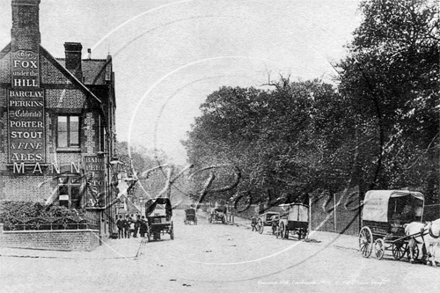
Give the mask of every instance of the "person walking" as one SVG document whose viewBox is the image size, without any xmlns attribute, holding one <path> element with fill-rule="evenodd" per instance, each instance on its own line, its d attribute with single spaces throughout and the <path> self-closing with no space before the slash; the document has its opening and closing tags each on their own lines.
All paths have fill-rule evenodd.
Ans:
<svg viewBox="0 0 440 293">
<path fill-rule="evenodd" d="M 130 238 L 130 225 L 131 221 L 129 216 L 127 215 L 125 219 L 125 220 L 124 230 L 125 238 Z"/>
<path fill-rule="evenodd" d="M 124 220 L 122 215 L 116 217 L 118 217 L 118 218 L 116 222 L 116 225 L 118 229 L 118 239 L 124 238 Z"/>
<path fill-rule="evenodd" d="M 140 222 L 140 235 L 141 237 L 145 237 L 145 233 L 147 232 L 147 222 L 144 216 L 142 216 Z"/>
<path fill-rule="evenodd" d="M 140 215 L 137 215 L 137 216 L 134 223 L 134 228 L 133 237 L 136 238 L 140 227 Z"/>
<path fill-rule="evenodd" d="M 137 237 L 134 235 L 135 227 L 135 222 L 131 219 L 130 218 L 129 229 L 129 239 L 130 237 L 133 233 L 133 237 Z"/>
</svg>

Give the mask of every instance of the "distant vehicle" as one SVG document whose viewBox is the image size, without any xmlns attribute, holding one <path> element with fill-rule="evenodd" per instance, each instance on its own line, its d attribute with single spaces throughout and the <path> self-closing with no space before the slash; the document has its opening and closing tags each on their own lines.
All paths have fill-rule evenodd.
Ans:
<svg viewBox="0 0 440 293">
<path fill-rule="evenodd" d="M 197 225 L 197 221 L 196 210 L 192 208 L 190 208 L 185 210 L 185 216 L 184 223 L 187 224 L 193 224 Z"/>
<path fill-rule="evenodd" d="M 154 199 L 151 199 L 146 202 L 145 209 L 146 216 L 148 223 L 147 234 L 148 241 L 153 240 L 160 240 L 162 235 L 168 234 L 170 235 L 170 239 L 174 241 L 174 237 L 173 222 L 171 221 L 172 213 L 172 208 L 171 203 L 169 198 L 158 198 Z"/>
<path fill-rule="evenodd" d="M 261 214 L 258 218 L 256 225 L 256 230 L 261 234 L 262 234 L 264 230 L 264 226 L 271 226 L 272 228 L 272 234 L 275 235 L 277 228 L 279 222 L 280 214 L 279 212 L 272 211 L 268 211 L 268 212 Z"/>
<path fill-rule="evenodd" d="M 221 223 L 225 224 L 226 222 L 226 207 L 217 207 L 219 208 L 212 209 L 210 215 L 210 216 L 208 219 L 209 223 Z"/>
<path fill-rule="evenodd" d="M 424 202 L 424 195 L 419 192 L 404 190 L 370 190 L 365 195 L 362 214 L 362 227 L 359 236 L 359 248 L 362 256 L 368 258 L 372 253 L 374 247 L 374 254 L 376 258 L 381 259 L 384 257 L 385 250 L 391 250 L 393 257 L 397 260 L 402 259 L 406 253 L 409 259 L 411 252 L 408 244 L 411 239 L 421 234 L 405 235 L 404 225 L 413 222 L 421 222 L 423 218 Z M 417 259 L 419 252 L 417 245 L 415 245 L 412 250 L 415 259 Z"/>
<path fill-rule="evenodd" d="M 298 203 L 293 203 L 289 204 L 284 204 L 278 205 L 285 211 L 281 213 L 277 231 L 275 233 L 277 238 L 285 239 L 289 239 L 289 234 L 296 234 L 299 240 L 306 237 L 308 232 L 309 218 L 309 208 L 307 205 Z"/>
</svg>

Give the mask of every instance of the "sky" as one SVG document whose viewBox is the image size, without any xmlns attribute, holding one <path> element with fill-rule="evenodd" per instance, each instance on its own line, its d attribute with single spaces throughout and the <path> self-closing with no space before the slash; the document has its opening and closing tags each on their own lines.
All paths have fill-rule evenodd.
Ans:
<svg viewBox="0 0 440 293">
<path fill-rule="evenodd" d="M 130 145 L 162 149 L 175 164 L 187 164 L 186 152 L 180 142 L 185 139 L 195 117 L 201 115 L 199 108 L 209 94 L 223 86 L 233 86 L 265 88 L 269 79 L 276 81 L 280 75 L 289 76 L 294 80 L 303 80 L 319 78 L 326 82 L 333 82 L 335 74 L 331 65 L 337 62 L 347 54 L 346 46 L 352 39 L 352 32 L 359 26 L 361 18 L 358 8 L 360 0 L 147 0 L 40 0 L 40 28 L 42 44 L 54 57 L 64 57 L 64 42 L 80 42 L 83 46 L 83 58 L 87 58 L 87 48 L 92 48 L 92 58 L 105 59 L 108 54 L 112 55 L 116 82 L 116 128 L 118 141 L 128 141 Z M 11 15 L 11 0 L 0 0 L 0 48 L 10 43 Z"/>
</svg>

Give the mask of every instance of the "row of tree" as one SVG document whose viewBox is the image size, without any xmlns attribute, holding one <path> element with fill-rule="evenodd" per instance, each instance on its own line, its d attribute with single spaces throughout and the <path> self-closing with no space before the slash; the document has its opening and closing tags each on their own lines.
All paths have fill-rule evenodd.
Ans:
<svg viewBox="0 0 440 293">
<path fill-rule="evenodd" d="M 253 194 L 255 200 L 266 197 L 270 193 L 289 201 L 303 200 L 316 191 L 339 192 L 349 187 L 358 186 L 361 194 L 370 189 L 412 188 L 424 192 L 428 203 L 438 201 L 439 197 L 439 90 L 438 86 L 439 66 L 439 34 L 438 1 L 422 0 L 366 0 L 361 3 L 360 9 L 364 17 L 362 23 L 354 33 L 354 39 L 348 47 L 348 56 L 334 66 L 340 75 L 334 78 L 336 86 L 324 83 L 320 80 L 304 81 L 295 81 L 282 77 L 279 81 L 270 83 L 272 90 L 223 87 L 209 95 L 201 107 L 202 115 L 195 120 L 187 139 L 183 143 L 196 170 L 204 166 L 226 164 L 238 167 L 243 174 L 237 192 Z M 217 180 L 219 185 L 227 185 L 228 176 Z M 218 197 L 228 197 L 232 194 L 218 194 Z"/>
<path fill-rule="evenodd" d="M 119 174 L 126 173 L 126 176 L 135 178 L 139 181 L 130 190 L 127 200 L 136 205 L 141 204 L 141 198 L 145 203 L 147 199 L 154 198 L 161 196 L 171 198 L 174 206 L 180 203 L 188 204 L 189 195 L 187 193 L 190 189 L 188 183 L 187 177 L 180 174 L 187 166 L 181 166 L 170 163 L 168 157 L 164 151 L 156 149 L 148 149 L 142 146 L 130 146 L 126 141 L 116 143 L 116 149 L 117 155 L 122 164 L 119 167 Z"/>
</svg>

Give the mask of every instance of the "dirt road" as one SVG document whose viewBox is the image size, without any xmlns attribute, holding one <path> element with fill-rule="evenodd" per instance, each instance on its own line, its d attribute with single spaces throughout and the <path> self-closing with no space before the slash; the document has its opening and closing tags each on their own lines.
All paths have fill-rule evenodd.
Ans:
<svg viewBox="0 0 440 293">
<path fill-rule="evenodd" d="M 318 241 L 306 242 L 294 240 L 280 240 L 267 233 L 261 235 L 242 226 L 215 224 L 209 224 L 207 220 L 199 215 L 199 225 L 183 225 L 183 211 L 176 211 L 173 219 L 175 227 L 175 240 L 170 240 L 169 235 L 165 235 L 161 241 L 147 243 L 138 238 L 111 240 L 93 252 L 75 253 L 47 253 L 43 256 L 21 257 L 1 256 L 0 261 L 0 292 L 199 292 L 364 292 L 440 292 L 440 270 L 420 264 L 412 265 L 405 261 L 395 261 L 388 256 L 383 260 L 363 259 L 356 250 L 356 238 L 354 238 L 353 249 L 337 247 L 327 241 Z"/>
</svg>

